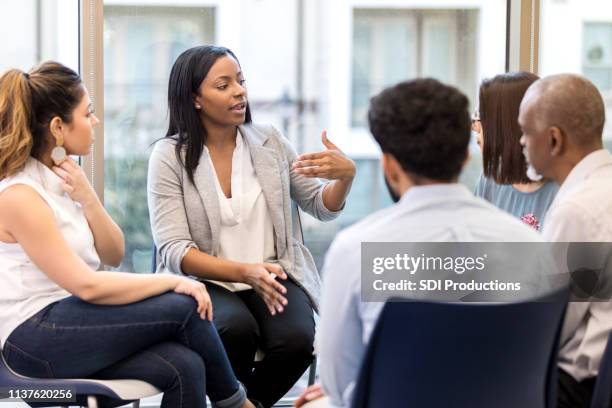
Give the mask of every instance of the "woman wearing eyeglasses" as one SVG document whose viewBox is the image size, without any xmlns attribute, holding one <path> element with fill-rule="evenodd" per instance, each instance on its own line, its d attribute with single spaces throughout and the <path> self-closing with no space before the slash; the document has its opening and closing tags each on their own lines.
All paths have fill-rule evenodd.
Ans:
<svg viewBox="0 0 612 408">
<path fill-rule="evenodd" d="M 481 149 L 483 157 L 483 172 L 476 186 L 475 195 L 483 198 L 520 219 L 532 228 L 538 230 L 542 228 L 546 213 L 556 194 L 558 188 L 551 180 L 537 180 L 536 175 L 531 175 L 520 144 L 522 132 L 518 123 L 518 116 L 520 104 L 526 91 L 540 77 L 527 72 L 501 74 L 480 84 L 479 108 L 473 117 L 472 130 L 477 133 L 477 142 Z"/>
</svg>

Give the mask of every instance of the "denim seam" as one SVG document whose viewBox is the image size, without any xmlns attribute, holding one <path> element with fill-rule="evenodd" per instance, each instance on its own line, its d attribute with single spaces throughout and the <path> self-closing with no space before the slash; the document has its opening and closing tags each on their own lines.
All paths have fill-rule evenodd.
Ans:
<svg viewBox="0 0 612 408">
<path fill-rule="evenodd" d="M 182 378 L 179 370 L 170 362 L 158 354 L 152 351 L 148 350 L 144 350 L 143 353 L 148 353 L 156 357 L 167 365 L 174 371 L 177 376 L 179 383 L 180 392 L 179 393 L 180 398 L 179 405 L 181 407 L 183 407 L 183 394 L 184 390 Z"/>
<path fill-rule="evenodd" d="M 21 349 L 9 341 L 7 340 L 4 347 L 6 349 L 8 348 L 9 353 L 6 360 L 10 360 L 10 352 L 17 352 L 28 358 L 36 361 L 42 363 L 50 378 L 56 378 L 50 364 L 48 361 L 34 356 Z"/>
<path fill-rule="evenodd" d="M 185 333 L 187 324 L 193 315 L 195 309 L 191 309 L 187 316 L 180 327 L 180 334 L 183 339 L 185 345 L 189 348 L 191 348 L 190 344 L 189 343 L 188 337 Z"/>
<path fill-rule="evenodd" d="M 115 324 L 100 325 L 94 326 L 61 326 L 54 323 L 38 322 L 38 326 L 49 329 L 84 329 L 88 330 L 95 329 L 121 328 L 138 326 L 137 327 L 147 326 L 151 326 L 167 324 L 181 324 L 177 321 L 156 321 L 158 322 L 144 323 Z"/>
</svg>

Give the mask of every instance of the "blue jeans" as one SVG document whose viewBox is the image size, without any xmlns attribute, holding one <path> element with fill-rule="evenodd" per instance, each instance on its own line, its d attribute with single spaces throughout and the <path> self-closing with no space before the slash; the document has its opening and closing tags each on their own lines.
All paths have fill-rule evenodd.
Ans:
<svg viewBox="0 0 612 408">
<path fill-rule="evenodd" d="M 15 329 L 5 343 L 3 354 L 10 367 L 22 375 L 41 378 L 135 379 L 148 382 L 164 392 L 162 407 L 206 407 L 206 392 L 214 406 L 220 408 L 241 406 L 246 400 L 245 390 L 236 379 L 220 339 L 213 324 L 198 317 L 196 302 L 190 297 L 173 293 L 167 293 L 132 304 L 107 306 L 90 304 L 72 296 L 48 306 Z"/>
</svg>

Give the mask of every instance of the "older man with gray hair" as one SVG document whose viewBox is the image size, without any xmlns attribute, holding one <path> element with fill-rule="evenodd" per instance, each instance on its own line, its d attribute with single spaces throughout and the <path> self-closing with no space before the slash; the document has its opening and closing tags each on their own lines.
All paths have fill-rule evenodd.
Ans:
<svg viewBox="0 0 612 408">
<path fill-rule="evenodd" d="M 528 175 L 535 180 L 544 177 L 554 180 L 561 187 L 547 214 L 547 222 L 542 233 L 546 240 L 554 242 L 612 242 L 612 156 L 603 147 L 602 136 L 605 119 L 605 109 L 603 100 L 597 88 L 587 79 L 578 75 L 564 74 L 551 76 L 537 81 L 528 89 L 520 108 L 519 123 L 523 131 L 521 141 L 529 166 Z M 590 402 L 601 359 L 612 327 L 612 302 L 572 302 L 568 307 L 562 333 L 559 354 L 559 380 L 558 407 L 588 407 Z"/>
</svg>

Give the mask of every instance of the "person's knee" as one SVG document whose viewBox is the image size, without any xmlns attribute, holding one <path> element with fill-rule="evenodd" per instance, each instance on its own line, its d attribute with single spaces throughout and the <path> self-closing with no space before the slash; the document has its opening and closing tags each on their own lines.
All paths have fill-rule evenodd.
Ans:
<svg viewBox="0 0 612 408">
<path fill-rule="evenodd" d="M 168 292 L 163 294 L 146 300 L 148 313 L 153 313 L 161 319 L 166 320 L 166 319 L 176 321 L 185 321 L 190 314 L 197 314 L 197 303 L 193 297 L 181 294 L 170 292 Z"/>
<path fill-rule="evenodd" d="M 195 312 L 197 309 L 197 303 L 195 299 L 191 296 L 175 293 L 170 292 L 163 295 L 166 299 L 166 300 L 172 308 L 186 312 Z"/>
<path fill-rule="evenodd" d="M 278 340 L 282 344 L 279 344 L 278 350 L 282 350 L 282 353 L 293 358 L 302 359 L 308 361 L 312 361 L 314 348 L 314 329 L 304 326 L 291 328 L 284 333 L 280 334 Z"/>
<path fill-rule="evenodd" d="M 220 324 L 217 324 L 217 328 L 224 344 L 236 344 L 241 347 L 248 347 L 252 348 L 257 346 L 259 335 L 259 327 L 253 316 L 249 313 L 234 313 L 228 320 Z"/>
</svg>

